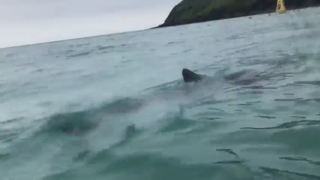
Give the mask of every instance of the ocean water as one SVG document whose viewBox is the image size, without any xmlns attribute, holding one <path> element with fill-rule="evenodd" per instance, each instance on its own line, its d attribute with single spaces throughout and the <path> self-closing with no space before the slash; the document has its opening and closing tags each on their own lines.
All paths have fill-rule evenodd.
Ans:
<svg viewBox="0 0 320 180">
<path fill-rule="evenodd" d="M 0 51 L 0 180 L 155 180 L 169 179 L 198 180 L 217 179 L 221 180 L 308 179 L 320 179 L 320 88 L 320 8 L 311 8 L 280 15 L 274 14 L 240 18 L 159 29 L 126 33 L 42 44 L 2 49 Z M 187 84 L 183 83 L 181 71 L 184 67 L 209 77 L 206 81 Z"/>
</svg>

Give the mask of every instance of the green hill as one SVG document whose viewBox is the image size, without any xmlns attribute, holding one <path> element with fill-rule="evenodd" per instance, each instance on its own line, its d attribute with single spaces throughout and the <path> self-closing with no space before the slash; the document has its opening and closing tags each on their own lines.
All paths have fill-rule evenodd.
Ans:
<svg viewBox="0 0 320 180">
<path fill-rule="evenodd" d="M 163 24 L 157 27 L 163 27 L 180 25 L 207 21 L 223 19 L 245 16 L 266 13 L 275 12 L 277 0 L 184 0 L 174 7 L 167 18 Z M 287 9 L 296 9 L 309 7 L 316 6 L 320 6 L 320 0 L 285 0 L 285 4 Z"/>
</svg>

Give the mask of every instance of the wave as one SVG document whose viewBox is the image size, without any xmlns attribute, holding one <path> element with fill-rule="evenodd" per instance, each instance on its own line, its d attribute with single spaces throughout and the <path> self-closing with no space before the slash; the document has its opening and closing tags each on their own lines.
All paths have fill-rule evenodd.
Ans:
<svg viewBox="0 0 320 180">
<path fill-rule="evenodd" d="M 239 95 L 253 95 L 245 92 L 251 92 L 255 89 L 267 94 L 280 88 L 280 84 L 274 84 L 275 88 L 266 87 L 271 80 L 286 76 L 281 72 L 273 71 L 243 70 L 227 68 L 216 71 L 214 75 L 199 83 L 184 84 L 181 80 L 177 80 L 149 88 L 129 97 L 118 97 L 102 103 L 96 106 L 78 110 L 57 113 L 43 119 L 37 120 L 42 124 L 31 135 L 13 146 L 15 150 L 0 156 L 6 162 L 13 157 L 27 162 L 34 158 L 39 162 L 45 162 L 41 158 L 45 157 L 54 163 L 55 170 L 40 177 L 46 180 L 84 178 L 100 176 L 101 178 L 121 178 L 125 170 L 135 180 L 135 174 L 139 173 L 139 179 L 144 176 L 156 179 L 163 178 L 166 174 L 174 172 L 176 178 L 198 178 L 198 172 L 202 173 L 204 178 L 239 178 L 239 174 L 245 179 L 249 179 L 258 173 L 253 171 L 245 160 L 241 159 L 241 153 L 228 146 L 249 143 L 281 144 L 285 146 L 301 150 L 308 146 L 315 151 L 320 148 L 314 143 L 305 141 L 304 137 L 310 139 L 317 134 L 319 120 L 309 121 L 307 116 L 303 116 L 304 121 L 280 122 L 280 125 L 264 127 L 255 127 L 251 125 L 244 127 L 245 122 L 239 126 L 229 124 L 237 124 L 239 116 L 248 117 L 247 111 L 252 110 L 259 114 L 251 116 L 267 121 L 278 120 L 280 116 L 276 114 L 267 115 L 271 110 L 257 109 L 264 101 L 255 97 L 240 100 Z M 183 162 L 183 158 L 175 157 L 177 150 L 172 147 L 172 152 L 166 151 L 167 147 L 163 147 L 163 154 L 158 151 L 153 151 L 152 146 L 155 141 L 159 147 L 168 137 L 183 138 L 198 142 L 204 141 L 214 145 L 217 151 L 236 156 L 231 158 L 218 158 L 209 163 L 190 164 Z M 286 103 L 299 101 L 299 98 L 280 98 L 272 96 L 273 103 Z M 141 147 L 134 151 L 130 151 L 133 146 L 138 143 Z M 291 114 L 293 118 L 301 118 L 302 114 Z M 4 138 L 9 139 L 16 134 L 8 134 Z M 316 165 L 318 161 L 304 160 Z M 309 85 L 309 83 L 299 81 L 300 85 Z M 298 132 L 295 127 L 306 127 Z M 292 141 L 293 136 L 299 142 Z M 297 133 L 302 138 L 296 138 Z M 270 135 L 270 131 L 276 132 Z M 60 167 L 61 163 L 66 165 Z M 241 173 L 232 173 L 236 171 Z"/>
</svg>

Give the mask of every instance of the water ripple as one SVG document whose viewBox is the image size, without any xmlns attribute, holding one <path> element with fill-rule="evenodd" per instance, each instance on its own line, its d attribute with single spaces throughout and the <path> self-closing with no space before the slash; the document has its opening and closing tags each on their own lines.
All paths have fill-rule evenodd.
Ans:
<svg viewBox="0 0 320 180">
<path fill-rule="evenodd" d="M 260 130 L 277 129 L 288 129 L 293 128 L 299 126 L 311 126 L 318 125 L 320 124 L 320 120 L 303 120 L 299 121 L 294 121 L 283 123 L 277 126 L 271 127 L 258 128 L 248 127 L 244 127 L 240 129 L 253 130 Z"/>
</svg>

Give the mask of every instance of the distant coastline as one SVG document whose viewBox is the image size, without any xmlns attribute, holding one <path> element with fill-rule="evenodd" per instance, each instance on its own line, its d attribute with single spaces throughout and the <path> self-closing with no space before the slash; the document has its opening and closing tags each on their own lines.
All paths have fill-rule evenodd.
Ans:
<svg viewBox="0 0 320 180">
<path fill-rule="evenodd" d="M 156 27 L 150 29 L 190 24 L 218 20 L 247 16 L 257 15 L 261 14 L 274 13 L 276 9 L 277 0 L 248 0 L 244 1 L 226 0 L 223 1 L 219 0 L 184 0 L 175 6 L 169 14 L 164 23 Z M 285 0 L 285 5 L 287 10 L 291 10 L 302 9 L 312 7 L 320 7 L 320 0 Z"/>
</svg>

